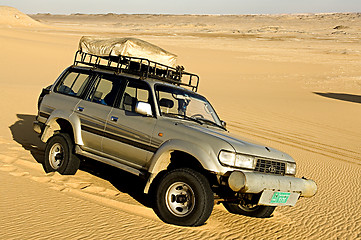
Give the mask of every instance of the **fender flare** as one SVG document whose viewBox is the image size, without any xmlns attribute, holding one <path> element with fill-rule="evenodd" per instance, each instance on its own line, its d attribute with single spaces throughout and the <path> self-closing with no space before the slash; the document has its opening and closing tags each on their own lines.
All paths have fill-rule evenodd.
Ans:
<svg viewBox="0 0 361 240">
<path fill-rule="evenodd" d="M 221 166 L 214 163 L 219 161 L 211 161 L 208 159 L 217 159 L 217 155 L 210 149 L 212 148 L 207 149 L 207 145 L 200 145 L 177 139 L 171 139 L 162 144 L 162 145 L 153 156 L 150 161 L 150 163 L 148 171 L 149 175 L 144 191 L 144 193 L 148 193 L 151 185 L 153 181 L 160 172 L 164 170 L 169 166 L 170 162 L 170 154 L 175 151 L 181 151 L 186 153 L 194 157 L 202 166 L 205 169 L 212 172 L 218 172 Z"/>
<path fill-rule="evenodd" d="M 67 121 L 71 124 L 73 131 L 73 133 L 75 144 L 79 145 L 83 145 L 83 142 L 81 134 L 81 125 L 80 120 L 77 115 L 72 112 L 65 112 L 60 110 L 56 110 L 51 113 L 51 114 L 47 121 L 46 120 L 45 126 L 41 139 L 43 142 L 47 142 L 49 138 L 53 135 L 55 131 L 60 129 L 58 124 L 57 121 L 59 119 L 63 119 Z"/>
</svg>

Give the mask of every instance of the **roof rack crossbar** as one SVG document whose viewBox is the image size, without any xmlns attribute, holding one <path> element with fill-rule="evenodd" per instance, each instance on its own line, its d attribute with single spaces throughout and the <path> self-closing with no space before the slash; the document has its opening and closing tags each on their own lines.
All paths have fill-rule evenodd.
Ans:
<svg viewBox="0 0 361 240">
<path fill-rule="evenodd" d="M 121 56 L 99 56 L 83 52 L 78 50 L 75 55 L 74 61 L 74 65 L 78 65 L 80 64 L 97 68 L 105 69 L 113 71 L 118 74 L 121 73 L 127 73 L 137 75 L 143 78 L 151 78 L 167 82 L 175 85 L 187 87 L 191 88 L 191 90 L 196 92 L 198 90 L 199 82 L 199 76 L 195 74 L 184 72 L 184 68 L 182 66 L 178 66 L 175 68 L 156 62 L 151 61 L 145 58 L 132 57 L 120 55 Z M 183 82 L 182 83 L 182 78 L 189 78 Z"/>
</svg>

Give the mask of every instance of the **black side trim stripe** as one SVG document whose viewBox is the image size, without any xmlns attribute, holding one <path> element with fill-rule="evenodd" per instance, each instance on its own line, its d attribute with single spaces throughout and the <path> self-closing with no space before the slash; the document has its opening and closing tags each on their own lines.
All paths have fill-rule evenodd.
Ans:
<svg viewBox="0 0 361 240">
<path fill-rule="evenodd" d="M 104 131 L 98 130 L 87 126 L 81 125 L 81 129 L 83 130 L 97 135 L 104 136 Z"/>
<path fill-rule="evenodd" d="M 39 115 L 40 117 L 49 118 L 50 116 L 51 115 L 43 112 L 39 112 Z"/>
<path fill-rule="evenodd" d="M 157 150 L 157 148 L 141 143 L 128 139 L 122 137 L 109 133 L 105 132 L 105 137 L 130 145 L 138 148 L 152 152 L 156 152 Z"/>
<path fill-rule="evenodd" d="M 138 142 L 125 138 L 109 133 L 103 131 L 97 130 L 93 128 L 86 126 L 82 125 L 81 128 L 82 130 L 95 134 L 106 137 L 107 138 L 127 144 L 144 150 L 149 151 L 154 153 L 155 152 L 159 149 L 158 148 Z"/>
</svg>

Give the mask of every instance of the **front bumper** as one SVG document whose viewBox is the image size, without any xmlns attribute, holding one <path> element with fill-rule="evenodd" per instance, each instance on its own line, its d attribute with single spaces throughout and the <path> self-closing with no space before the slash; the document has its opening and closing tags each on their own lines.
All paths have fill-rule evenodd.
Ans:
<svg viewBox="0 0 361 240">
<path fill-rule="evenodd" d="M 231 173 L 228 179 L 228 184 L 231 189 L 236 192 L 247 193 L 252 193 L 257 194 L 265 191 L 280 192 L 297 193 L 303 197 L 311 197 L 315 195 L 317 191 L 317 185 L 313 180 L 288 176 L 275 175 L 258 173 L 254 172 L 244 172 L 236 171 Z"/>
</svg>

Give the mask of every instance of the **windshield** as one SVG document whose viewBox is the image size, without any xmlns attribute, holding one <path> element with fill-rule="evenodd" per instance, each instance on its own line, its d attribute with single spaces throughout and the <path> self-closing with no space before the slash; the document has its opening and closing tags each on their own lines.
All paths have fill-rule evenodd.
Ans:
<svg viewBox="0 0 361 240">
<path fill-rule="evenodd" d="M 160 85 L 156 85 L 156 92 L 158 103 L 160 109 L 161 115 L 164 115 L 174 117 L 182 117 L 186 119 L 193 118 L 191 119 L 203 120 L 204 123 L 212 123 L 218 125 L 222 125 L 216 113 L 208 101 L 204 97 L 189 91 L 181 89 L 168 86 Z"/>
</svg>

